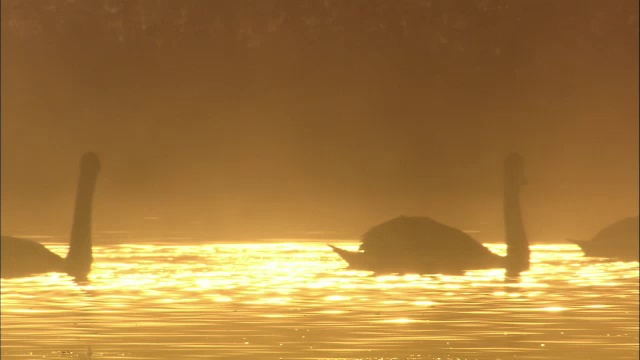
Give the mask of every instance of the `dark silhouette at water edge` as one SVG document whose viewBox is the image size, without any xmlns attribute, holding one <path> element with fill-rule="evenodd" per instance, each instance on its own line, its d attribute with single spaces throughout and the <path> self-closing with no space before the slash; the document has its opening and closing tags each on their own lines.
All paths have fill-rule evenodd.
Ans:
<svg viewBox="0 0 640 360">
<path fill-rule="evenodd" d="M 25 277 L 50 272 L 59 272 L 66 273 L 75 278 L 78 283 L 85 283 L 90 272 L 93 260 L 92 253 L 91 226 L 93 196 L 98 174 L 100 170 L 100 162 L 96 153 L 86 152 L 81 159 L 80 172 L 68 252 L 65 259 L 52 252 L 43 245 L 33 240 L 6 236 L 1 236 L 1 266 L 0 273 L 2 278 L 8 278 Z"/>
<path fill-rule="evenodd" d="M 639 216 L 622 219 L 607 226 L 596 234 L 592 239 L 588 241 L 569 239 L 566 240 L 579 246 L 586 256 L 591 257 L 600 257 L 617 259 L 627 261 L 638 261 L 640 256 L 639 221 Z"/>
<path fill-rule="evenodd" d="M 523 159 L 519 154 L 513 153 L 506 157 L 504 165 L 504 214 L 507 250 L 507 255 L 503 257 L 493 253 L 461 230 L 445 225 L 426 217 L 416 217 L 400 216 L 372 228 L 364 236 L 358 252 L 353 252 L 328 245 L 349 264 L 349 268 L 361 270 L 373 271 L 377 273 L 410 273 L 433 274 L 438 273 L 460 275 L 467 270 L 495 268 L 505 268 L 507 277 L 512 278 L 529 269 L 529 244 L 524 228 L 520 206 L 520 189 L 526 182 L 523 169 Z"/>
</svg>

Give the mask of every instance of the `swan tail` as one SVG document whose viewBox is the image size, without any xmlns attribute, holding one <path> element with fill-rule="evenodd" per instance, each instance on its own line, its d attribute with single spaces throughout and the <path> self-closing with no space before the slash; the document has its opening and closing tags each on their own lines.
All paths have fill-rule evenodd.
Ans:
<svg viewBox="0 0 640 360">
<path fill-rule="evenodd" d="M 365 270 L 369 268 L 369 264 L 368 257 L 362 252 L 355 252 L 342 249 L 338 247 L 331 245 L 327 245 L 345 261 L 349 264 L 349 268 Z"/>
<path fill-rule="evenodd" d="M 355 253 L 347 250 L 342 249 L 338 247 L 328 244 L 329 247 L 331 247 L 333 251 L 339 255 L 339 256 L 350 264 L 353 259 Z"/>
<path fill-rule="evenodd" d="M 342 254 L 349 253 L 349 251 L 345 250 L 335 246 L 328 244 L 327 244 L 333 251 L 342 256 Z"/>
</svg>

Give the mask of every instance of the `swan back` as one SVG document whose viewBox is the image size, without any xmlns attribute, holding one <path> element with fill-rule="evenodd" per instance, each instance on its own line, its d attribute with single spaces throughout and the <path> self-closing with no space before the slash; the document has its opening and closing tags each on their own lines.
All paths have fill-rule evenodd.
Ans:
<svg viewBox="0 0 640 360">
<path fill-rule="evenodd" d="M 425 261 L 431 259 L 441 261 L 459 262 L 464 259 L 480 259 L 488 257 L 492 258 L 497 256 L 461 230 L 452 227 L 438 222 L 428 217 L 417 217 L 401 216 L 378 225 L 369 230 L 364 236 L 360 249 L 368 253 L 388 256 L 404 256 L 413 258 L 418 257 Z"/>
</svg>

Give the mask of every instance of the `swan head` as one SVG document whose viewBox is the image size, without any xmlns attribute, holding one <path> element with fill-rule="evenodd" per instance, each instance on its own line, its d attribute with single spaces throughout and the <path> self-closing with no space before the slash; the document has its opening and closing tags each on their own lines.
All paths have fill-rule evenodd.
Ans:
<svg viewBox="0 0 640 360">
<path fill-rule="evenodd" d="M 526 178 L 524 174 L 524 161 L 522 155 L 514 152 L 508 155 L 505 160 L 505 176 L 510 185 L 514 187 L 522 186 L 527 184 Z"/>
<path fill-rule="evenodd" d="M 82 155 L 81 162 L 81 171 L 84 173 L 95 175 L 100 171 L 100 163 L 99 158 L 97 154 L 93 152 L 88 152 Z"/>
</svg>

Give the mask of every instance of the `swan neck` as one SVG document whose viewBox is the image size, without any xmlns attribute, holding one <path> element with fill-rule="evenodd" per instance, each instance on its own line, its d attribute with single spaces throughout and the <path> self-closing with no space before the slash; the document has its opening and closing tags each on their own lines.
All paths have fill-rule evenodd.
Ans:
<svg viewBox="0 0 640 360">
<path fill-rule="evenodd" d="M 91 231 L 93 195 L 97 178 L 97 172 L 82 171 L 80 176 L 76 195 L 76 199 L 71 233 L 69 250 L 65 261 L 68 274 L 75 277 L 82 278 L 89 274 L 93 259 L 92 256 L 92 246 Z"/>
<path fill-rule="evenodd" d="M 529 270 L 529 255 L 530 257 L 529 243 L 526 235 L 522 218 L 520 202 L 520 186 L 516 185 L 508 176 L 505 180 L 504 209 L 505 224 L 507 249 L 506 264 L 507 273 L 511 275 L 519 274 L 521 271 Z"/>
</svg>

